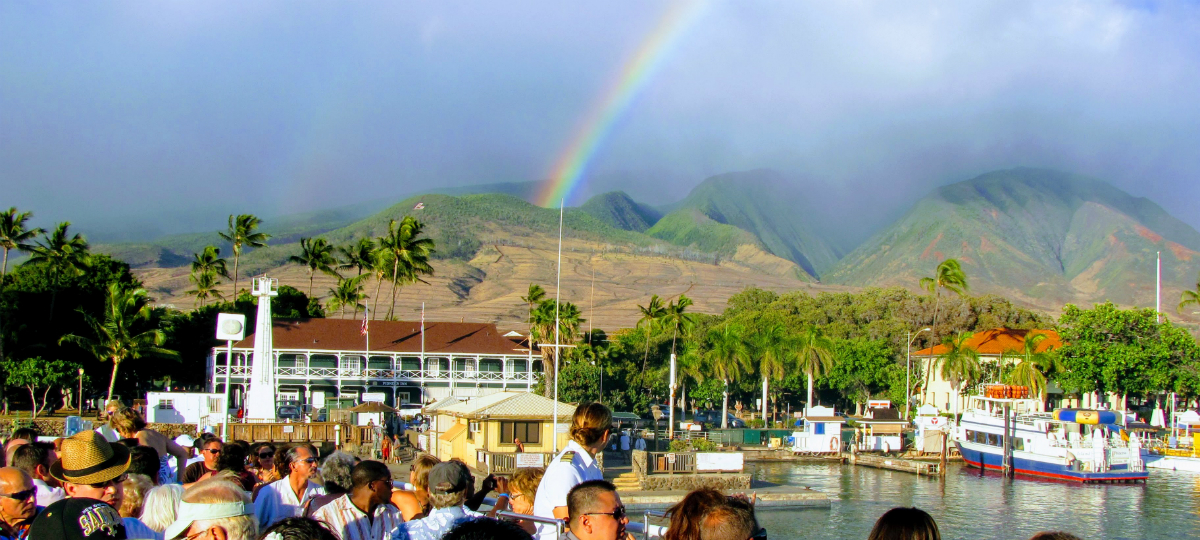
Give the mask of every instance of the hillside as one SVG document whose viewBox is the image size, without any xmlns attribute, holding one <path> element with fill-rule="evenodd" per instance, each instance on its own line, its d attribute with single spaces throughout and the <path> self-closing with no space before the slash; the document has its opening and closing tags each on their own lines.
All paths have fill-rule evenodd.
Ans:
<svg viewBox="0 0 1200 540">
<path fill-rule="evenodd" d="M 818 233 L 811 222 L 812 213 L 806 210 L 812 197 L 819 199 L 819 194 L 805 193 L 775 172 L 766 169 L 720 175 L 705 180 L 668 214 L 646 233 L 679 245 L 726 253 L 736 251 L 737 247 L 747 242 L 754 242 L 768 252 L 794 262 L 811 276 L 817 277 L 836 263 L 840 252 Z M 747 234 L 743 235 L 727 228 L 734 228 Z"/>
<path fill-rule="evenodd" d="M 610 192 L 595 196 L 588 200 L 580 209 L 607 224 L 619 229 L 638 232 L 643 232 L 655 224 L 663 216 L 658 211 L 651 207 L 636 202 L 624 192 Z"/>
<path fill-rule="evenodd" d="M 1200 267 L 1200 234 L 1149 200 L 1134 197 L 1099 180 L 1054 171 L 1024 168 L 998 171 L 940 188 L 917 203 L 905 216 L 849 254 L 824 277 L 834 283 L 859 286 L 888 285 L 914 286 L 920 277 L 930 275 L 943 258 L 959 258 L 970 279 L 973 293 L 994 292 L 1041 306 L 1060 306 L 1064 303 L 1110 300 L 1127 305 L 1154 306 L 1155 254 L 1161 250 L 1163 262 L 1164 302 L 1169 308 Z"/>
</svg>

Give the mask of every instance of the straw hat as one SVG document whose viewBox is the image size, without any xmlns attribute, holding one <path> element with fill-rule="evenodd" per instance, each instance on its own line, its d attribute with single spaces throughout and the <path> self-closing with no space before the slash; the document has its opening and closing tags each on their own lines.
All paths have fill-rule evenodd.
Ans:
<svg viewBox="0 0 1200 540">
<path fill-rule="evenodd" d="M 97 484 L 116 478 L 125 472 L 130 465 L 131 455 L 128 448 L 119 444 L 111 444 L 95 431 L 84 431 L 63 440 L 59 454 L 61 458 L 51 466 L 50 472 L 53 477 L 61 481 L 76 484 Z"/>
</svg>

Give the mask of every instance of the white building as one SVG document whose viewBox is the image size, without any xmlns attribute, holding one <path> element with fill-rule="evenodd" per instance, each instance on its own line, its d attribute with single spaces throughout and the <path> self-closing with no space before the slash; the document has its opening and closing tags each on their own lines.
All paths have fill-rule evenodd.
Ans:
<svg viewBox="0 0 1200 540">
<path fill-rule="evenodd" d="M 199 431 L 204 431 L 206 427 L 218 426 L 224 422 L 224 408 L 225 395 L 218 393 L 153 392 L 147 392 L 147 423 L 183 423 L 196 424 Z"/>
</svg>

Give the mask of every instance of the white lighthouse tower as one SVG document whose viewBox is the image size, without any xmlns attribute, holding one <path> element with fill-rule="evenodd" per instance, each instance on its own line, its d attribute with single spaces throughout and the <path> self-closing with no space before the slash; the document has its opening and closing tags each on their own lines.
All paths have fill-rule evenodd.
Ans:
<svg viewBox="0 0 1200 540">
<path fill-rule="evenodd" d="M 250 422 L 272 422 L 276 419 L 275 372 L 275 363 L 273 355 L 273 330 L 271 306 L 271 298 L 278 295 L 278 283 L 276 279 L 264 277 L 253 279 L 252 295 L 258 298 L 258 306 L 252 364 L 250 385 L 246 398 L 246 406 L 245 419 Z"/>
</svg>

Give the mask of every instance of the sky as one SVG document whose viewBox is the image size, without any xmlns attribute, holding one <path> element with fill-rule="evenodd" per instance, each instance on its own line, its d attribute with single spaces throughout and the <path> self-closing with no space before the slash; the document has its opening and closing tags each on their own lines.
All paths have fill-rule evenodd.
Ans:
<svg viewBox="0 0 1200 540">
<path fill-rule="evenodd" d="M 497 2 L 137 1 L 55 2 L 11 0 L 0 3 L 0 206 L 34 211 L 39 225 L 69 219 L 99 234 L 132 226 L 145 235 L 221 228 L 230 212 L 272 216 L 401 197 L 433 188 L 547 179 L 623 73 L 677 5 L 661 1 Z M 1013 1 L 948 2 L 915 0 L 902 2 L 735 1 L 688 4 L 691 13 L 596 141 L 569 204 L 618 188 L 654 205 L 676 201 L 707 176 L 762 167 L 817 185 L 873 223 L 892 216 L 936 187 L 993 170 L 1019 166 L 1047 167 L 1090 175 L 1157 202 L 1178 218 L 1200 229 L 1200 4 L 1193 2 Z"/>
</svg>

